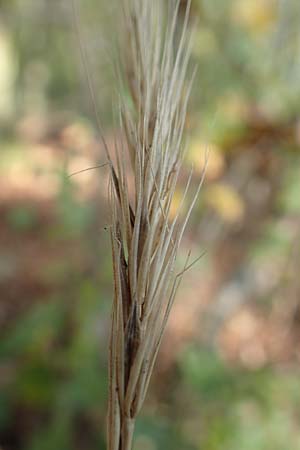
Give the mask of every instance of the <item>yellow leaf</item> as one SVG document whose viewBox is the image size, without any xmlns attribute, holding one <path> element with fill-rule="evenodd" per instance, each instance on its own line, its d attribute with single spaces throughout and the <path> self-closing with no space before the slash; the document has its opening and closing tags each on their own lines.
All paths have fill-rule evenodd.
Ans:
<svg viewBox="0 0 300 450">
<path fill-rule="evenodd" d="M 205 165 L 206 157 L 208 153 L 208 163 L 206 171 L 206 178 L 208 181 L 215 180 L 221 176 L 224 170 L 225 166 L 225 162 L 224 157 L 220 149 L 216 145 L 210 144 L 205 144 L 200 140 L 194 140 L 191 145 L 188 151 L 188 159 L 189 163 L 193 165 L 195 169 L 199 175 L 203 170 Z"/>
<path fill-rule="evenodd" d="M 226 222 L 234 223 L 239 221 L 243 218 L 244 214 L 244 204 L 243 200 L 239 194 L 236 190 L 230 186 L 224 183 L 216 183 L 211 185 L 206 189 L 205 194 L 205 200 L 207 205 L 208 205 Z"/>
<path fill-rule="evenodd" d="M 258 32 L 258 33 L 268 31 L 270 27 L 276 23 L 277 18 L 274 0 L 236 0 L 233 4 L 233 9 L 232 11 L 233 19 L 240 24 L 245 26 L 255 33 Z"/>
</svg>

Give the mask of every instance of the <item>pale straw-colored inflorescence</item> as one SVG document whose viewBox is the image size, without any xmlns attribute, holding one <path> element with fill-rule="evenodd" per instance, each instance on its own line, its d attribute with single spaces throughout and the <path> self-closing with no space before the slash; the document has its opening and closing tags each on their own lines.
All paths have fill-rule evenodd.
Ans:
<svg viewBox="0 0 300 450">
<path fill-rule="evenodd" d="M 189 4 L 179 32 L 177 24 L 178 20 L 179 2 L 169 2 L 167 8 L 161 0 L 122 0 L 126 39 L 122 49 L 123 71 L 130 96 L 130 102 L 127 94 L 121 102 L 119 114 L 123 135 L 122 143 L 116 146 L 116 162 L 111 164 L 111 201 L 112 221 L 111 234 L 114 280 L 114 295 L 110 344 L 109 369 L 108 450 L 131 450 L 134 423 L 145 397 L 161 341 L 180 280 L 188 265 L 178 274 L 174 274 L 174 265 L 184 230 L 200 189 L 201 181 L 183 216 L 182 210 L 188 198 L 187 194 L 191 180 L 190 176 L 180 205 L 175 216 L 170 217 L 170 210 L 183 158 L 183 133 L 186 117 L 186 112 L 193 76 L 187 76 L 192 40 L 188 30 Z M 133 179 L 133 189 L 129 185 L 127 159 Z M 130 158 L 125 157 L 127 151 Z"/>
</svg>

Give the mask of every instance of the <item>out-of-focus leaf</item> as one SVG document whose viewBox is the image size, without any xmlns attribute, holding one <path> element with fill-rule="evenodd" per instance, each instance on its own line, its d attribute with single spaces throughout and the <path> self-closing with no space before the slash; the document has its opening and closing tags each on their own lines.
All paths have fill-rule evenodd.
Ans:
<svg viewBox="0 0 300 450">
<path fill-rule="evenodd" d="M 94 211 L 90 204 L 77 201 L 74 196 L 74 193 L 72 193 L 70 188 L 66 188 L 63 192 L 58 202 L 58 211 L 62 221 L 63 229 L 61 229 L 65 236 L 72 237 L 78 237 L 83 230 L 85 230 L 90 223 L 93 217 Z"/>
<path fill-rule="evenodd" d="M 208 159 L 205 175 L 207 181 L 215 180 L 217 178 L 221 176 L 225 168 L 225 160 L 223 155 L 220 149 L 216 145 L 205 143 L 201 140 L 195 139 L 191 144 L 188 151 L 188 160 L 193 166 L 200 175 L 203 171 L 206 164 L 206 160 Z"/>
<path fill-rule="evenodd" d="M 0 390 L 0 433 L 7 425 L 11 419 L 12 411 L 13 410 L 13 406 L 10 400 L 8 393 Z"/>
<path fill-rule="evenodd" d="M 230 186 L 226 184 L 222 183 L 214 184 L 207 187 L 205 191 L 205 196 L 206 204 L 212 208 L 225 222 L 234 223 L 239 221 L 243 218 L 244 212 L 244 204 L 243 200 L 236 190 L 235 190 Z"/>
<path fill-rule="evenodd" d="M 38 306 L 34 306 L 31 311 L 19 320 L 13 329 L 6 333 L 6 335 L 1 339 L 0 346 L 0 357 L 11 357 L 28 353 L 42 353 L 56 337 L 63 323 L 64 311 L 61 303 L 49 299 L 48 303 L 45 303 Z"/>
<path fill-rule="evenodd" d="M 271 26 L 275 24 L 277 19 L 276 2 L 273 0 L 261 0 L 258 2 L 251 0 L 235 0 L 232 4 L 232 15 L 237 25 L 243 25 L 250 29 L 252 32 L 256 33 L 261 32 L 259 33 L 265 32 L 269 30 Z"/>
<path fill-rule="evenodd" d="M 291 238 L 290 234 L 283 224 L 271 223 L 266 226 L 263 234 L 261 238 L 256 243 L 252 248 L 251 252 L 256 258 L 263 259 L 274 257 L 282 258 L 289 251 L 291 243 Z"/>
<path fill-rule="evenodd" d="M 57 386 L 57 378 L 51 369 L 40 361 L 33 361 L 32 364 L 28 364 L 23 368 L 21 368 L 17 375 L 17 379 L 13 386 L 14 394 L 21 401 L 30 406 L 49 407 L 53 404 L 53 400 L 55 397 Z"/>
<path fill-rule="evenodd" d="M 296 160 L 292 166 L 287 171 L 284 178 L 284 185 L 282 193 L 279 199 L 279 205 L 283 211 L 289 213 L 296 214 L 300 212 L 300 186 L 299 163 L 299 158 L 296 158 Z"/>
<path fill-rule="evenodd" d="M 154 449 L 161 450 L 170 450 L 176 448 L 183 448 L 186 450 L 192 450 L 195 448 L 190 445 L 188 441 L 184 439 L 179 428 L 175 423 L 168 422 L 167 418 L 162 415 L 159 416 L 159 421 L 156 413 L 156 417 L 150 416 L 141 416 L 137 422 L 135 435 L 136 437 L 133 449 L 138 450 L 141 448 L 150 450 Z"/>
<path fill-rule="evenodd" d="M 35 226 L 37 219 L 37 215 L 36 210 L 32 207 L 20 206 L 11 209 L 7 214 L 6 218 L 10 226 L 17 231 L 27 231 L 31 229 Z"/>
<path fill-rule="evenodd" d="M 73 450 L 74 448 L 72 441 L 72 427 L 71 416 L 65 411 L 61 411 L 57 413 L 55 418 L 50 422 L 49 427 L 46 427 L 38 431 L 34 434 L 30 443 L 26 446 L 26 450 L 59 450 L 57 449 L 66 450 Z"/>
</svg>

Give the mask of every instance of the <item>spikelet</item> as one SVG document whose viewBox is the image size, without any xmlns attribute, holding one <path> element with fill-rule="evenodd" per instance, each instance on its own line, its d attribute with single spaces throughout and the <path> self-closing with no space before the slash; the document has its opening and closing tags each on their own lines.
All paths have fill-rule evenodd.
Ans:
<svg viewBox="0 0 300 450">
<path fill-rule="evenodd" d="M 115 166 L 111 162 L 111 185 L 110 194 L 112 221 L 111 234 L 114 280 L 114 293 L 109 361 L 108 450 L 131 450 L 135 418 L 143 404 L 161 341 L 180 280 L 187 267 L 179 274 L 174 275 L 174 265 L 183 233 L 201 186 L 202 178 L 189 205 L 187 214 L 180 221 L 180 213 L 185 202 L 192 175 L 188 180 L 184 195 L 175 217 L 170 218 L 170 210 L 183 158 L 183 134 L 187 106 L 193 78 L 187 79 L 187 71 L 191 49 L 191 36 L 188 31 L 189 1 L 179 37 L 177 33 L 177 24 L 179 3 L 169 3 L 169 10 L 165 9 L 161 0 L 122 0 L 127 39 L 123 53 L 123 70 L 131 101 L 121 100 L 119 115 L 124 137 L 123 142 L 116 149 L 117 154 Z M 134 185 L 132 194 L 128 181 L 128 158 L 130 162 Z M 125 157 L 127 151 L 130 157 Z"/>
</svg>

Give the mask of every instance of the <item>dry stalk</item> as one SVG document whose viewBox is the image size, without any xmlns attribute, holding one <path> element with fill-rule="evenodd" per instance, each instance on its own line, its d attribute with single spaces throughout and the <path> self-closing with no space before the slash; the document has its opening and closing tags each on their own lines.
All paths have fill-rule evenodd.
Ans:
<svg viewBox="0 0 300 450">
<path fill-rule="evenodd" d="M 177 46 L 175 46 L 179 3 L 169 2 L 169 8 L 166 12 L 162 0 L 122 0 L 127 37 L 126 48 L 123 54 L 125 77 L 131 99 L 131 105 L 121 99 L 119 115 L 124 137 L 123 143 L 117 147 L 117 157 L 115 165 L 111 162 L 111 201 L 112 221 L 111 234 L 114 280 L 114 295 L 110 344 L 109 365 L 108 450 L 131 450 L 135 420 L 143 404 L 161 341 L 180 280 L 189 263 L 180 274 L 174 275 L 174 265 L 184 230 L 200 189 L 202 180 L 196 190 L 183 220 L 178 220 L 186 199 L 191 177 L 188 181 L 181 205 L 175 217 L 170 220 L 170 210 L 183 157 L 183 147 L 182 138 L 192 80 L 186 80 L 191 47 L 191 36 L 187 29 L 189 10 L 188 5 Z M 127 166 L 124 154 L 128 150 L 134 184 L 134 195 L 129 194 Z"/>
<path fill-rule="evenodd" d="M 131 450 L 136 417 L 144 401 L 157 355 L 175 296 L 183 275 L 201 256 L 190 264 L 188 255 L 184 270 L 174 275 L 175 262 L 184 231 L 202 185 L 207 163 L 207 156 L 203 173 L 192 199 L 188 200 L 188 193 L 192 177 L 192 170 L 175 217 L 170 218 L 170 211 L 183 159 L 183 135 L 188 101 L 194 77 L 187 78 L 187 70 L 190 57 L 192 38 L 188 30 L 188 22 L 191 0 L 187 2 L 186 14 L 176 46 L 178 15 L 180 0 L 168 0 L 166 9 L 162 0 L 121 0 L 127 39 L 123 55 L 123 70 L 131 102 L 121 98 L 119 110 L 120 123 L 124 137 L 122 143 L 116 146 L 116 164 L 112 161 L 101 126 L 92 79 L 88 70 L 87 54 L 81 37 L 79 18 L 75 0 L 72 0 L 74 23 L 101 139 L 107 158 L 110 172 L 111 235 L 114 281 L 114 294 L 109 352 L 109 392 L 107 434 L 107 450 Z M 128 151 L 133 181 L 133 194 L 129 192 L 129 179 L 125 155 Z M 187 211 L 182 211 L 187 202 Z"/>
</svg>

